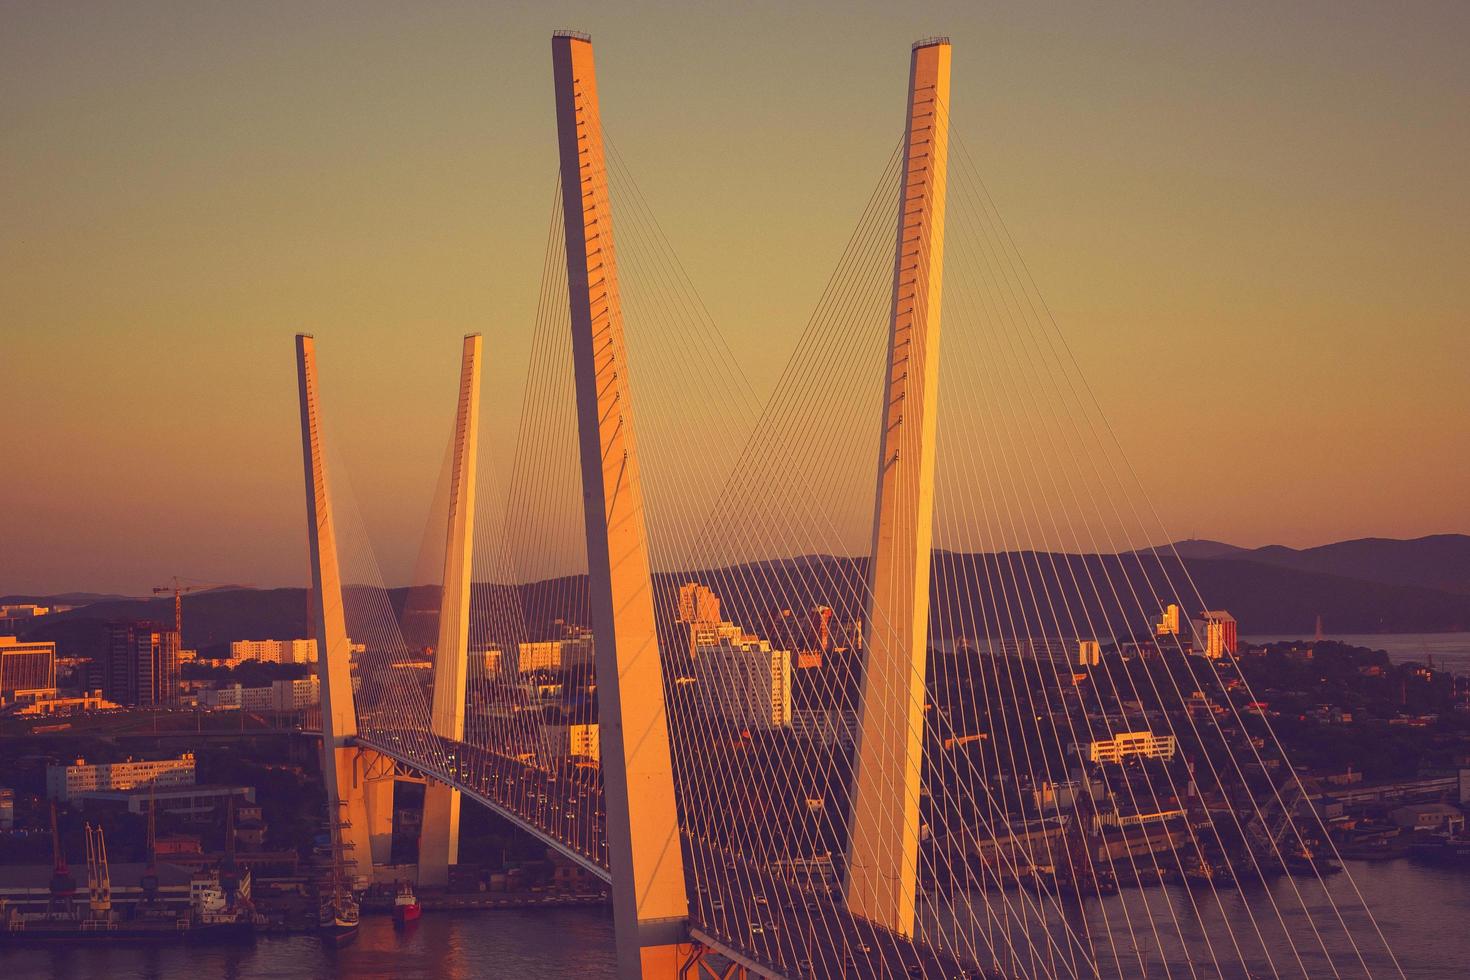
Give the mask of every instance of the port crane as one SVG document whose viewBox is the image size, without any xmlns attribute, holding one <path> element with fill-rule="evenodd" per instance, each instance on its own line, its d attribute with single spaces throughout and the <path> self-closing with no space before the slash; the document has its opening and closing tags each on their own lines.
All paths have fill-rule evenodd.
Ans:
<svg viewBox="0 0 1470 980">
<path fill-rule="evenodd" d="M 1296 833 L 1293 821 L 1294 814 L 1303 803 L 1310 805 L 1298 781 L 1290 780 L 1278 788 L 1256 811 L 1246 825 L 1247 832 L 1264 854 L 1278 853 L 1311 858 L 1310 844 Z"/>
<path fill-rule="evenodd" d="M 66 861 L 59 825 L 57 806 L 53 799 L 50 810 L 53 851 L 53 872 L 50 882 L 50 910 L 53 914 L 69 912 L 72 898 L 76 890 L 76 882 L 70 871 Z"/>
<path fill-rule="evenodd" d="M 110 918 L 112 908 L 110 876 L 102 827 L 87 823 L 84 827 L 87 849 L 87 859 L 89 894 L 89 908 L 94 921 L 105 921 Z"/>
</svg>

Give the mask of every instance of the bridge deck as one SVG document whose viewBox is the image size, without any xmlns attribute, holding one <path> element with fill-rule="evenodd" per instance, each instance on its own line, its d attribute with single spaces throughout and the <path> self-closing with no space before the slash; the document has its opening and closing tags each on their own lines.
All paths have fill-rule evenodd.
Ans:
<svg viewBox="0 0 1470 980">
<path fill-rule="evenodd" d="M 689 895 L 690 936 L 726 957 L 769 977 L 947 978 L 979 977 L 982 973 L 949 952 L 903 938 L 850 913 L 839 897 L 823 888 L 778 877 L 769 868 L 686 836 L 683 843 Z M 610 881 L 600 817 L 592 821 L 565 820 L 566 814 L 590 793 L 598 804 L 590 810 L 601 812 L 601 789 L 595 775 L 584 770 L 552 771 L 466 744 L 419 733 L 363 731 L 356 742 L 451 785 L 605 881 Z M 694 871 L 722 867 L 723 874 L 702 878 Z"/>
</svg>

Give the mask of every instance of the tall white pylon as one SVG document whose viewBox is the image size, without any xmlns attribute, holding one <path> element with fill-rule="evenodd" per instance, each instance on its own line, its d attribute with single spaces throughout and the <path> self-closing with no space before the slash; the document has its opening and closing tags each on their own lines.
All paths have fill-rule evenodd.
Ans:
<svg viewBox="0 0 1470 980">
<path fill-rule="evenodd" d="M 432 734 L 457 741 L 463 740 L 465 707 L 479 414 L 482 338 L 478 333 L 464 337 L 452 457 L 438 636 L 434 660 L 431 726 Z M 460 792 L 450 785 L 430 780 L 426 786 L 419 854 L 419 883 L 427 885 L 447 885 L 449 867 L 458 862 Z"/>
<path fill-rule="evenodd" d="M 866 655 L 861 698 L 845 888 L 849 910 L 903 935 L 913 936 L 917 876 L 934 481 L 937 393 L 951 49 L 947 38 L 921 41 L 912 48 L 903 172 L 893 285 L 890 337 L 869 578 Z"/>
<path fill-rule="evenodd" d="M 351 744 L 358 730 L 350 670 L 350 643 L 346 633 L 338 555 L 319 409 L 314 339 L 308 335 L 296 335 L 296 345 L 309 541 L 312 570 L 312 610 L 316 627 L 323 743 L 321 762 L 326 790 L 329 819 L 340 820 L 345 863 L 358 875 L 368 879 L 373 872 L 365 792 L 364 757 Z"/>
<path fill-rule="evenodd" d="M 552 43 L 589 578 L 589 594 L 594 633 L 603 783 L 619 980 L 677 977 L 679 970 L 678 943 L 686 940 L 688 914 L 665 703 L 628 380 L 610 206 L 592 44 L 587 35 L 559 32 Z"/>
</svg>

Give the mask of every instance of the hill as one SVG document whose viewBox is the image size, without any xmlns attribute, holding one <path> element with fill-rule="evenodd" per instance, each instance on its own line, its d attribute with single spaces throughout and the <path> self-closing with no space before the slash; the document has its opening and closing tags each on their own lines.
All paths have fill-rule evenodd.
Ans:
<svg viewBox="0 0 1470 980">
<path fill-rule="evenodd" d="M 1185 539 L 1157 549 L 1159 555 L 1173 554 L 1185 559 L 1209 559 L 1233 556 L 1247 553 L 1248 549 L 1222 542 L 1206 539 Z M 1145 549 L 1141 554 L 1149 554 Z"/>
<path fill-rule="evenodd" d="M 1307 571 L 1391 584 L 1435 589 L 1460 594 L 1470 594 L 1470 535 L 1442 534 L 1407 540 L 1376 538 L 1356 539 L 1300 550 L 1279 546 L 1269 546 L 1229 556 Z"/>
<path fill-rule="evenodd" d="M 1019 631 L 1055 634 L 1105 622 L 1124 629 L 1144 629 L 1163 602 L 1178 601 L 1191 613 L 1200 605 L 1194 587 L 1209 607 L 1230 609 L 1246 633 L 1311 633 L 1319 614 L 1338 633 L 1470 631 L 1470 536 L 1449 534 L 1409 540 L 1367 538 L 1301 550 L 1275 546 L 1247 550 L 1217 541 L 1189 540 L 1158 549 L 1157 561 L 1149 551 L 1117 555 L 1081 555 L 1022 552 L 993 555 L 936 553 L 936 570 L 944 569 L 946 585 L 934 588 L 935 636 Z M 769 609 L 804 593 L 816 597 L 854 592 L 834 583 L 862 581 L 863 560 L 811 555 L 721 570 L 658 574 L 661 590 L 692 579 L 704 580 L 723 593 L 728 616 L 751 627 L 763 622 Z M 184 596 L 184 646 L 205 651 L 241 639 L 288 638 L 306 635 L 306 590 L 230 588 Z M 105 596 L 73 610 L 43 618 L 22 632 L 25 639 L 55 639 L 63 655 L 94 656 L 103 648 L 109 619 L 172 621 L 172 597 L 145 599 Z M 534 583 L 521 587 L 521 597 L 532 631 L 546 630 L 557 615 L 576 617 L 585 605 L 585 578 Z M 406 629 L 413 647 L 433 643 L 437 589 L 392 589 L 388 599 L 396 616 L 408 609 Z M 477 582 L 477 606 L 485 606 L 496 587 Z M 33 597 L 34 601 L 65 602 L 85 595 Z M 969 621 L 969 609 L 984 621 Z"/>
<path fill-rule="evenodd" d="M 186 648 L 205 649 L 241 639 L 289 638 L 303 636 L 306 628 L 306 590 L 284 588 L 271 590 L 223 589 L 187 595 L 182 598 L 184 627 L 183 644 Z M 174 615 L 172 596 L 153 599 L 112 598 L 41 619 L 21 634 L 24 640 L 55 640 L 62 655 L 96 656 L 105 646 L 106 624 L 111 620 L 151 620 L 171 625 Z"/>
</svg>

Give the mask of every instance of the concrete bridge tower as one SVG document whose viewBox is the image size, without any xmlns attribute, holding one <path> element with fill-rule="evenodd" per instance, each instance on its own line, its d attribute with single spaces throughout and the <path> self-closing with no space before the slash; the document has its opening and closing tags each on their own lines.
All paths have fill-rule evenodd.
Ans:
<svg viewBox="0 0 1470 980">
<path fill-rule="evenodd" d="M 316 630 L 323 741 L 321 762 L 327 796 L 328 817 L 342 821 L 341 836 L 346 864 L 358 877 L 371 878 L 372 854 L 366 799 L 369 760 L 351 744 L 358 731 L 350 669 L 350 644 L 346 632 L 336 537 L 319 407 L 314 337 L 298 334 L 296 345 L 310 555 L 312 568 L 312 611 Z"/>
<path fill-rule="evenodd" d="M 434 735 L 457 741 L 463 740 L 466 692 L 469 613 L 471 586 L 482 339 L 478 333 L 464 337 L 452 456 L 438 638 L 435 650 L 431 730 Z M 419 883 L 427 885 L 447 885 L 449 866 L 457 863 L 461 796 L 457 788 L 432 780 L 427 783 L 419 852 Z"/>
<path fill-rule="evenodd" d="M 869 578 L 866 653 L 855 764 L 845 895 L 850 910 L 905 936 L 913 936 L 917 874 L 933 504 L 951 47 L 947 38 L 916 42 L 912 51 L 890 323 L 890 337 Z"/>
<path fill-rule="evenodd" d="M 552 41 L 568 281 L 589 576 L 589 594 L 594 633 L 603 783 L 619 979 L 677 977 L 677 944 L 686 941 L 688 909 L 675 801 L 671 753 L 636 449 L 595 67 L 590 36 L 560 31 Z"/>
</svg>

